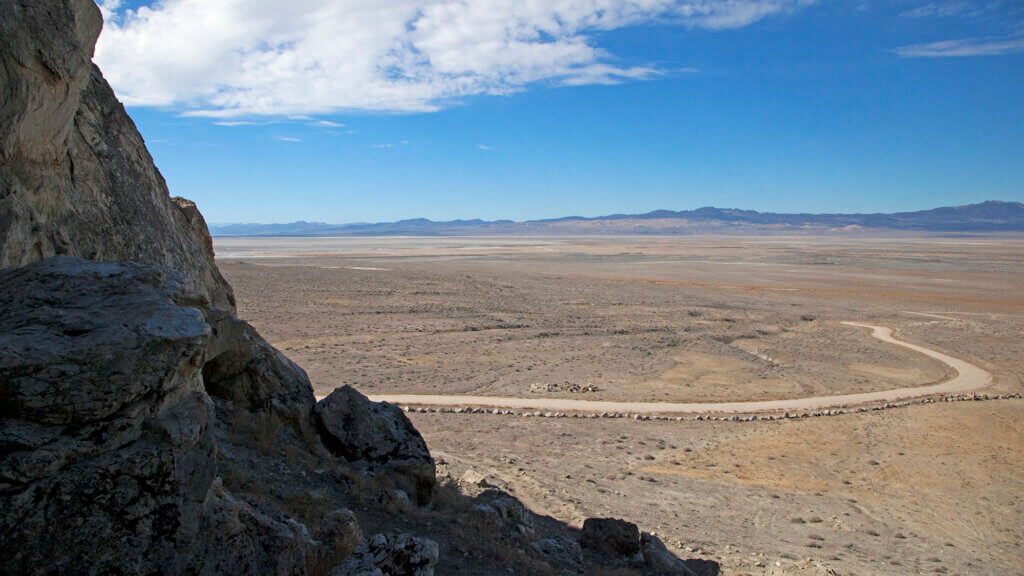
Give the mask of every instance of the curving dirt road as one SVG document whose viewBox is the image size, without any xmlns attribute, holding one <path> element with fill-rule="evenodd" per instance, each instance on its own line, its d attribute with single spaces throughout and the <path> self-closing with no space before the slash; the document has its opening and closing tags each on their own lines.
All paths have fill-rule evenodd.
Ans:
<svg viewBox="0 0 1024 576">
<path fill-rule="evenodd" d="M 767 401 L 701 403 L 625 402 L 546 398 L 497 397 L 464 395 L 430 395 L 402 394 L 368 395 L 371 400 L 403 405 L 446 406 L 468 406 L 510 409 L 527 409 L 551 411 L 623 412 L 643 414 L 696 413 L 748 413 L 770 411 L 799 411 L 816 410 L 861 404 L 896 401 L 941 394 L 953 394 L 970 392 L 988 385 L 993 380 L 990 373 L 967 362 L 927 348 L 895 339 L 890 328 L 854 322 L 841 322 L 845 325 L 871 329 L 874 337 L 891 344 L 905 347 L 945 363 L 958 373 L 953 377 L 937 384 L 875 392 Z"/>
</svg>

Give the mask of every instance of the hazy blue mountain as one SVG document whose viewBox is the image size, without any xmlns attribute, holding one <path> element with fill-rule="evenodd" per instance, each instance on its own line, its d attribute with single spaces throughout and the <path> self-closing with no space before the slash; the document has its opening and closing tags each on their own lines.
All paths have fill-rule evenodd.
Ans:
<svg viewBox="0 0 1024 576">
<path fill-rule="evenodd" d="M 591 218 L 576 216 L 521 222 L 506 220 L 486 221 L 478 219 L 466 220 L 436 221 L 420 218 L 381 223 L 330 224 L 304 221 L 281 224 L 210 224 L 211 233 L 216 236 L 329 236 L 430 235 L 443 236 L 500 234 L 523 235 L 748 233 L 805 233 L 835 231 L 881 230 L 933 232 L 1024 232 L 1024 204 L 1017 202 L 987 201 L 977 204 L 889 214 L 783 214 L 709 207 L 686 211 L 658 210 L 642 214 L 616 214 Z"/>
</svg>

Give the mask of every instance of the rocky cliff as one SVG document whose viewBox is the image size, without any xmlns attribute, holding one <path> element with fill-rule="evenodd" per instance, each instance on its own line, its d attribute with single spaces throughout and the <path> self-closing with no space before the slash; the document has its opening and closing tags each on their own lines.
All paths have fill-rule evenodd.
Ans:
<svg viewBox="0 0 1024 576">
<path fill-rule="evenodd" d="M 510 495 L 492 490 L 470 496 L 436 480 L 434 462 L 421 436 L 397 407 L 370 402 L 352 388 L 342 387 L 317 404 L 306 374 L 236 316 L 231 288 L 217 270 L 206 224 L 193 203 L 171 197 L 137 130 L 90 58 L 102 21 L 92 0 L 0 0 L 0 299 L 0 574 L 403 574 L 462 573 L 579 574 L 599 566 L 630 566 L 647 573 L 691 573 L 687 565 L 666 552 L 657 539 L 621 523 L 596 523 L 602 534 L 585 536 L 581 547 L 574 529 L 535 515 Z M 623 552 L 607 544 L 610 529 Z"/>
<path fill-rule="evenodd" d="M 217 307 L 233 311 L 234 303 L 230 287 L 213 264 L 212 247 L 206 225 L 192 202 L 172 198 L 137 129 L 90 58 L 103 21 L 93 0 L 40 1 L 6 0 L 0 4 L 0 83 L 4 90 L 0 122 L 0 267 L 18 266 L 53 255 L 72 255 L 97 260 L 132 260 L 178 271 Z"/>
</svg>

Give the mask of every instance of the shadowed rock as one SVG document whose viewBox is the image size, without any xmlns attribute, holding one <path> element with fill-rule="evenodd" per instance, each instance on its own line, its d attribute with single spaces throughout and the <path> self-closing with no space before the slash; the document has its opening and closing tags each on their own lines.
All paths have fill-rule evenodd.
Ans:
<svg viewBox="0 0 1024 576">
<path fill-rule="evenodd" d="M 414 537 L 405 533 L 394 533 L 389 535 L 376 534 L 365 544 L 356 550 L 350 559 L 343 565 L 331 572 L 331 576 L 373 576 L 382 574 L 393 576 L 432 576 L 438 559 L 438 544 L 428 539 Z"/>
<path fill-rule="evenodd" d="M 651 571 L 657 574 L 687 576 L 698 576 L 695 572 L 688 567 L 686 563 L 668 551 L 664 544 L 658 537 L 644 531 L 640 537 L 640 543 L 645 566 Z"/>
<path fill-rule="evenodd" d="M 632 560 L 639 557 L 641 550 L 639 528 L 634 524 L 617 518 L 587 518 L 584 523 L 579 542 L 582 547 L 599 554 L 619 557 Z"/>
<path fill-rule="evenodd" d="M 477 496 L 476 503 L 471 510 L 477 518 L 484 525 L 507 538 L 530 536 L 535 532 L 535 528 L 532 515 L 526 507 L 517 499 L 505 492 L 491 489 L 483 492 Z"/>
<path fill-rule="evenodd" d="M 531 542 L 529 546 L 538 555 L 543 558 L 555 568 L 557 574 L 566 576 L 584 574 L 584 564 L 581 546 L 575 541 L 565 537 L 561 538 L 548 538 Z"/>
<path fill-rule="evenodd" d="M 13 573 L 210 573 L 231 568 L 256 567 L 268 573 L 301 573 L 318 548 L 306 535 L 251 509 L 215 485 L 216 461 L 213 432 L 214 406 L 203 388 L 201 369 L 211 331 L 197 305 L 206 299 L 187 290 L 181 276 L 136 263 L 101 263 L 59 256 L 0 274 L 0 485 L 0 549 L 7 551 L 4 570 Z"/>
<path fill-rule="evenodd" d="M 381 471 L 393 479 L 397 487 L 414 496 L 418 503 L 425 504 L 431 500 L 436 489 L 435 464 L 422 437 L 399 408 L 391 404 L 372 402 L 349 386 L 342 386 L 316 404 L 315 411 L 318 425 L 325 445 L 335 454 L 351 462 L 364 462 L 372 469 Z"/>
<path fill-rule="evenodd" d="M 316 401 L 309 379 L 303 370 L 264 340 L 251 325 L 222 310 L 207 310 L 206 318 L 213 330 L 213 338 L 203 372 L 206 388 L 211 397 L 231 401 L 234 406 L 250 412 L 267 411 L 275 413 L 287 424 L 312 435 L 311 416 Z"/>
</svg>

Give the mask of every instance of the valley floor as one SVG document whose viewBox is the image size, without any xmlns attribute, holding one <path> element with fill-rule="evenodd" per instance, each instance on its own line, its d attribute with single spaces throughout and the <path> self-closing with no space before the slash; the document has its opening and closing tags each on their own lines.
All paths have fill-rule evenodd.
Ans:
<svg viewBox="0 0 1024 576">
<path fill-rule="evenodd" d="M 870 337 L 870 332 L 840 324 L 848 320 L 894 328 L 896 337 L 970 363 L 993 376 L 984 393 L 1021 393 L 1024 303 L 1024 240 L 1017 238 L 860 238 L 610 237 L 606 238 L 461 238 L 215 239 L 219 265 L 236 290 L 240 315 L 308 372 L 319 395 L 347 383 L 368 394 L 434 394 L 628 402 L 706 402 L 763 401 L 874 392 L 925 385 L 957 376 L 947 362 Z M 1024 571 L 1019 542 L 1024 540 L 1024 400 L 924 405 L 824 418 L 766 422 L 648 422 L 628 420 L 541 419 L 479 414 L 409 414 L 448 473 L 457 479 L 471 469 L 504 486 L 537 509 L 572 523 L 597 514 L 624 517 L 682 547 L 681 554 L 721 557 L 728 573 L 761 573 L 775 566 L 811 569 L 807 557 L 845 574 L 965 573 L 1014 574 Z"/>
</svg>

